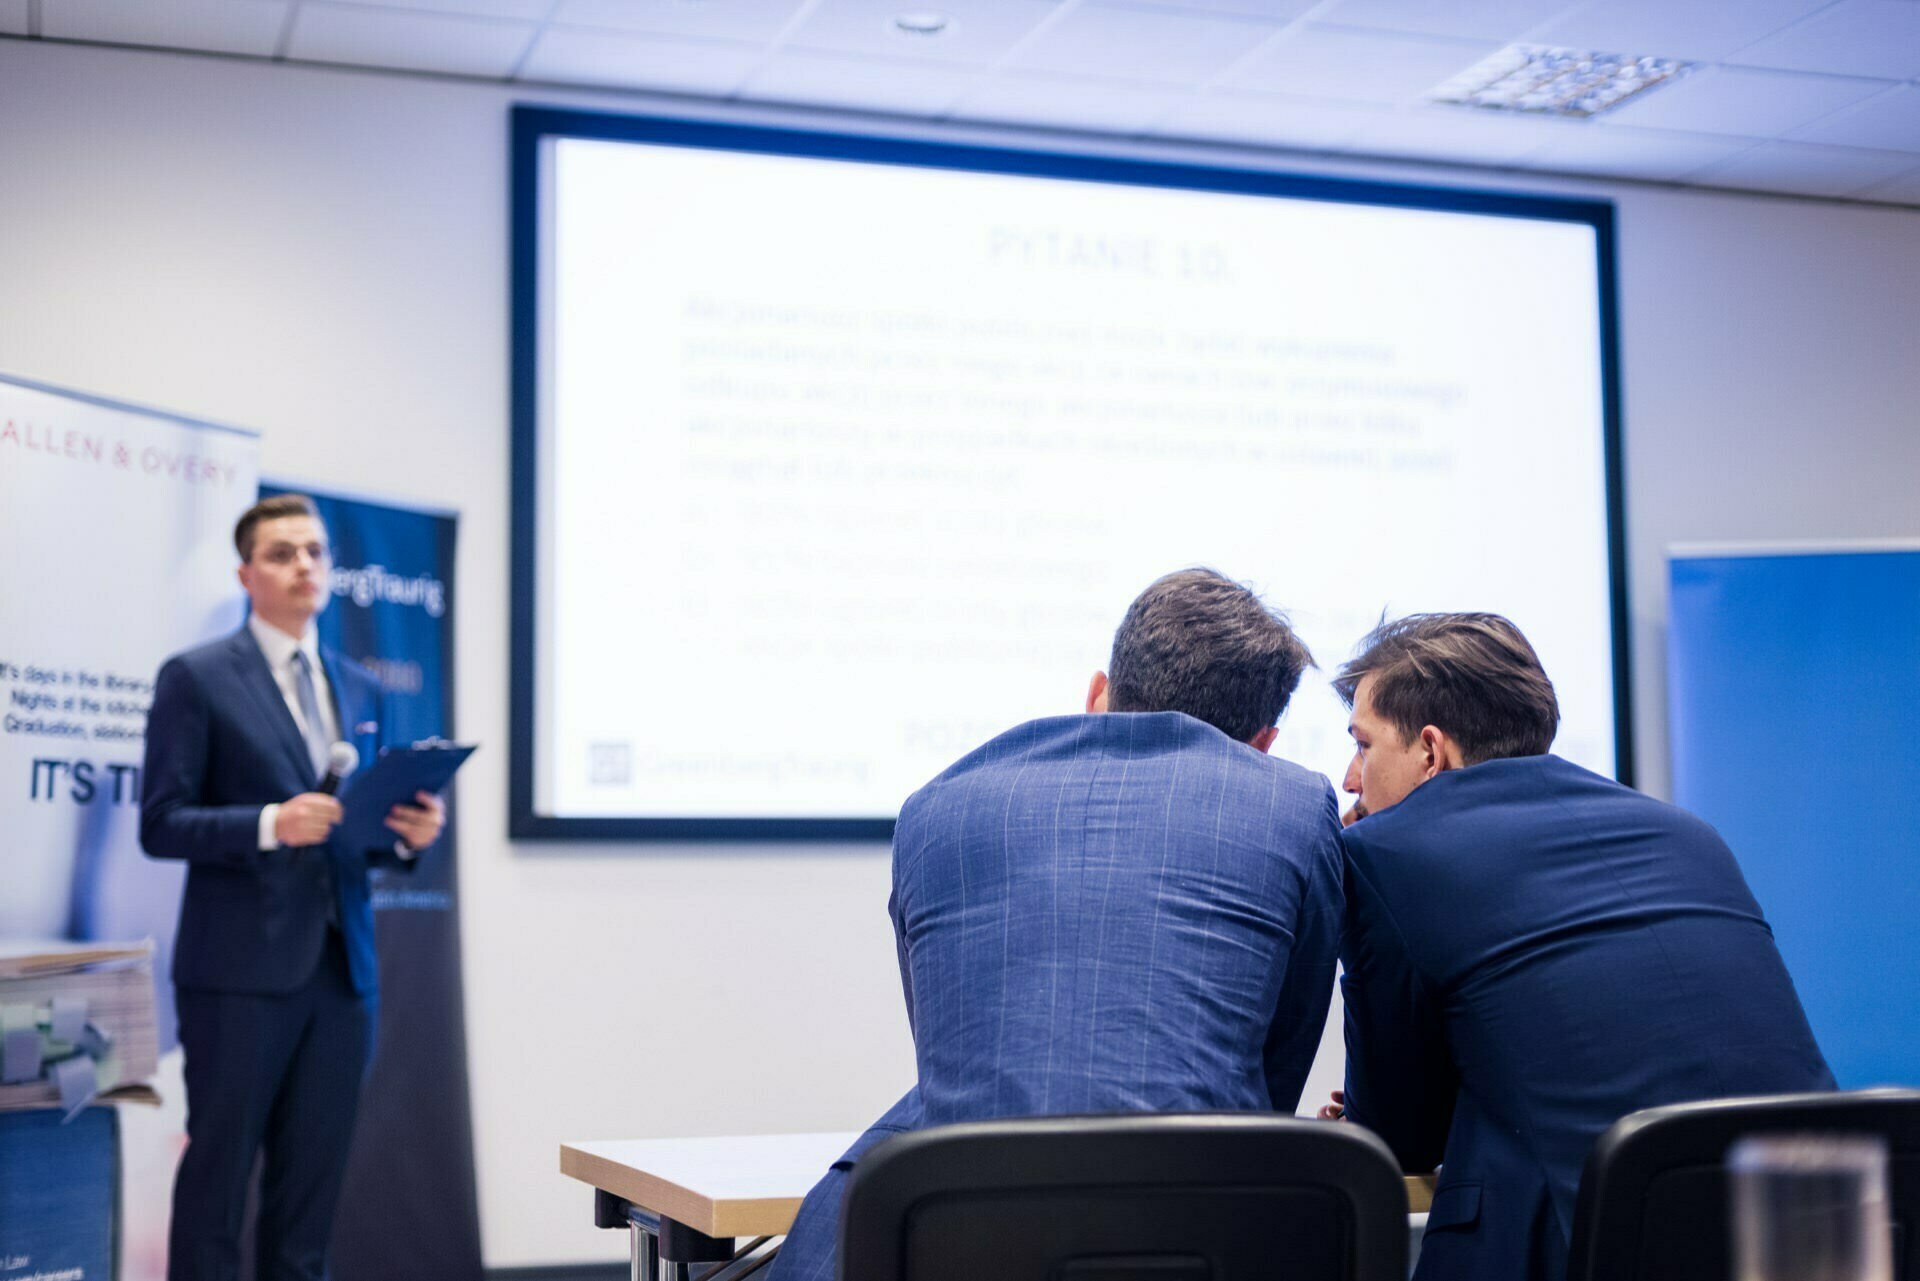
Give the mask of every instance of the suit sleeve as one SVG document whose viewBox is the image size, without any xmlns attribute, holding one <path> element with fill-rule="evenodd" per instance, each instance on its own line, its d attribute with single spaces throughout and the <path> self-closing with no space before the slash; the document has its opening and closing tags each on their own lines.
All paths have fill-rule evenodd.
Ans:
<svg viewBox="0 0 1920 1281">
<path fill-rule="evenodd" d="M 1295 933 L 1274 1017 L 1264 1047 L 1264 1066 L 1268 1092 L 1274 1111 L 1291 1113 L 1297 1108 L 1327 1021 L 1340 943 L 1341 917 L 1340 897 L 1341 855 L 1338 837 L 1338 808 L 1330 789 L 1326 793 L 1325 816 L 1302 885 L 1296 915 Z"/>
<path fill-rule="evenodd" d="M 1347 918 L 1343 947 L 1346 1056 L 1346 1117 L 1380 1134 L 1409 1173 L 1426 1173 L 1440 1164 L 1460 1082 L 1446 1043 L 1439 999 L 1416 968 L 1408 948 L 1382 896 L 1350 848 L 1346 866 Z"/>
<path fill-rule="evenodd" d="M 232 866 L 250 866 L 256 862 L 261 804 L 213 805 L 206 803 L 206 786 L 211 748 L 211 718 L 207 700 L 191 670 L 177 658 L 164 665 L 158 675 L 146 733 L 140 824 L 141 845 L 150 856 Z"/>
</svg>

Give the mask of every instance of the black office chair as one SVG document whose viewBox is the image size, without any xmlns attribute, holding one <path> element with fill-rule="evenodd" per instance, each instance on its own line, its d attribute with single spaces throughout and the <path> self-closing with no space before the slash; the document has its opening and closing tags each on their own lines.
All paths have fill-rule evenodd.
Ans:
<svg viewBox="0 0 1920 1281">
<path fill-rule="evenodd" d="M 1728 1182 L 1723 1165 L 1730 1146 L 1744 1137 L 1798 1133 L 1871 1134 L 1885 1139 L 1889 1148 L 1890 1213 L 1894 1221 L 1893 1260 L 1895 1281 L 1920 1281 L 1920 1252 L 1912 1245 L 1920 1217 L 1920 1091 L 1884 1089 L 1844 1093 L 1791 1095 L 1729 1099 L 1648 1109 L 1626 1116 L 1600 1137 L 1586 1164 L 1575 1207 L 1567 1281 L 1694 1281 L 1733 1277 Z"/>
<path fill-rule="evenodd" d="M 1034 1119 L 947 1126 L 898 1136 L 874 1148 L 854 1167 L 841 1224 L 841 1281 L 1246 1281 L 1284 1276 L 1293 1281 L 1405 1281 L 1408 1234 L 1406 1190 L 1399 1168 L 1382 1140 L 1358 1126 L 1244 1114 L 1137 1114 Z"/>
</svg>

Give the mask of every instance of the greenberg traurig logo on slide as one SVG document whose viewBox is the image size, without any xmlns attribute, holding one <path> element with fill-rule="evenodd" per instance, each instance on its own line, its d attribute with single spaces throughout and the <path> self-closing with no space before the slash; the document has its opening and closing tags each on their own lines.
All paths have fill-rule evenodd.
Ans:
<svg viewBox="0 0 1920 1281">
<path fill-rule="evenodd" d="M 351 598 L 356 605 L 365 608 L 377 602 L 424 608 L 429 615 L 437 618 L 444 615 L 446 606 L 446 588 L 441 581 L 429 574 L 407 577 L 391 574 L 384 565 L 374 564 L 358 568 L 335 567 L 331 573 L 331 586 L 334 596 Z"/>
</svg>

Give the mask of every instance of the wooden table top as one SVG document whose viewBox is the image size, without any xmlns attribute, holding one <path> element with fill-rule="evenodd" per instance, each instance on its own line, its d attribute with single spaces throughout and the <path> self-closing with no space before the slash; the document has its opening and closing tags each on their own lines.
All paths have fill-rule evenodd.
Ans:
<svg viewBox="0 0 1920 1281">
<path fill-rule="evenodd" d="M 714 1238 L 782 1235 L 788 1230 L 806 1193 L 859 1136 L 859 1131 L 775 1135 L 592 1141 L 563 1144 L 560 1150 L 560 1172 Z M 1430 1206 L 1435 1175 L 1406 1178 L 1410 1211 L 1423 1215 Z"/>
<path fill-rule="evenodd" d="M 772 1236 L 786 1233 L 805 1195 L 860 1135 L 856 1131 L 776 1135 L 599 1141 L 562 1144 L 560 1172 L 712 1237 Z"/>
</svg>

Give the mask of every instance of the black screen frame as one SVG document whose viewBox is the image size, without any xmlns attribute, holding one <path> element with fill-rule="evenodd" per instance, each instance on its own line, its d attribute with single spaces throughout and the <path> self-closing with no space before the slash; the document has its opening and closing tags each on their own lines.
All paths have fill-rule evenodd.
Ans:
<svg viewBox="0 0 1920 1281">
<path fill-rule="evenodd" d="M 535 812 L 539 487 L 539 424 L 541 146 L 549 139 L 590 139 L 1137 186 L 1189 189 L 1360 205 L 1491 215 L 1584 224 L 1595 231 L 1614 706 L 1615 776 L 1630 787 L 1634 780 L 1631 664 L 1628 608 L 1614 208 L 1612 202 L 1305 175 L 1200 163 L 1136 159 L 807 130 L 517 105 L 510 112 L 511 559 L 509 837 L 516 840 L 821 842 L 886 841 L 892 836 L 894 819 L 800 817 L 569 817 Z"/>
</svg>

